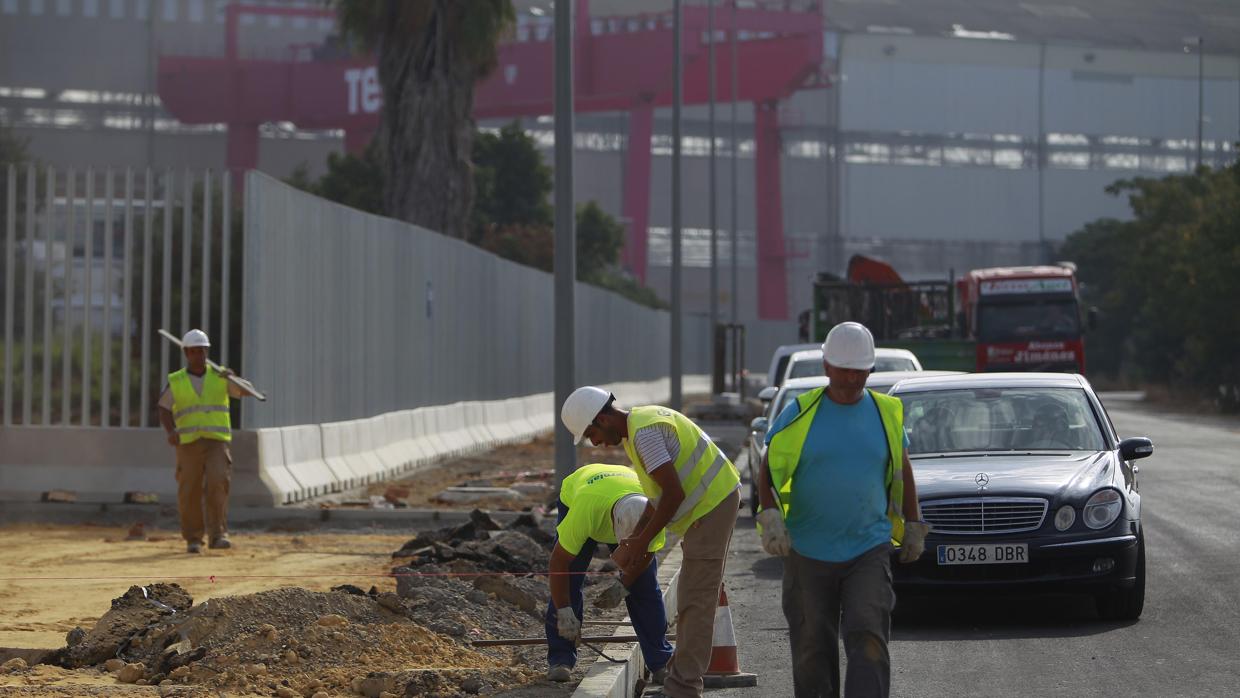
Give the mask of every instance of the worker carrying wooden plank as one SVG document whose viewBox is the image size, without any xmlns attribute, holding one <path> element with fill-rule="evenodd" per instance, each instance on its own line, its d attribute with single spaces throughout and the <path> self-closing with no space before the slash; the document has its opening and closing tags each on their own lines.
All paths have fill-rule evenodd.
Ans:
<svg viewBox="0 0 1240 698">
<path fill-rule="evenodd" d="M 260 392 L 229 369 L 213 364 L 207 357 L 210 342 L 206 332 L 192 328 L 180 341 L 161 329 L 160 334 L 182 347 L 186 366 L 170 375 L 158 401 L 160 422 L 167 434 L 168 443 L 176 448 L 176 475 L 181 533 L 187 545 L 187 553 L 200 553 L 204 534 L 204 521 L 210 549 L 231 548 L 227 527 L 227 507 L 232 464 L 230 400 L 248 396 L 266 399 Z"/>
</svg>

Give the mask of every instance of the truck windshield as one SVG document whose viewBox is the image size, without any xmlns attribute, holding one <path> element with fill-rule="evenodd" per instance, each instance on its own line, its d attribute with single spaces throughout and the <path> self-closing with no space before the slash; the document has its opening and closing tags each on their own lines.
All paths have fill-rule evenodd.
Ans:
<svg viewBox="0 0 1240 698">
<path fill-rule="evenodd" d="M 1013 342 L 1054 339 L 1074 339 L 1080 337 L 1080 328 L 1077 303 L 1073 300 L 1039 300 L 1029 299 L 1016 302 L 983 304 L 979 306 L 978 328 L 977 335 L 979 340 L 989 342 Z"/>
</svg>

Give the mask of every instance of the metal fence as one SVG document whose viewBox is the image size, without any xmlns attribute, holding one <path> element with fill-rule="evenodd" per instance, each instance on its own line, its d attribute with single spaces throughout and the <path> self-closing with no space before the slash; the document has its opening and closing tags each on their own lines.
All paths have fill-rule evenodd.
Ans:
<svg viewBox="0 0 1240 698">
<path fill-rule="evenodd" d="M 3 318 L 2 399 L 0 405 L 3 425 L 143 427 L 158 423 L 154 406 L 169 369 L 179 367 L 181 359 L 156 337 L 156 327 L 179 333 L 194 325 L 212 333 L 217 357 L 223 362 L 239 355 L 237 301 L 229 286 L 239 277 L 238 220 L 232 213 L 231 186 L 227 173 L 40 168 L 7 166 L 0 169 L 0 224 L 3 228 L 2 297 Z"/>
<path fill-rule="evenodd" d="M 466 243 L 401 222 L 366 214 L 306 194 L 253 171 L 246 181 L 244 280 L 244 364 L 250 377 L 272 396 L 268 403 L 246 402 L 242 415 L 247 428 L 339 421 L 427 405 L 545 393 L 553 388 L 553 286 L 550 274 L 501 259 Z M 585 284 L 576 285 L 577 377 L 581 383 L 651 380 L 669 375 L 670 316 Z M 702 316 L 685 319 L 685 373 L 707 374 L 710 360 L 708 322 Z"/>
<path fill-rule="evenodd" d="M 269 404 L 246 403 L 238 423 L 250 428 L 345 420 L 426 405 L 537 394 L 552 390 L 552 286 L 549 274 L 503 260 L 458 240 L 327 202 L 255 173 L 247 179 L 245 226 L 228 173 L 41 168 L 0 166 L 0 309 L 2 313 L 0 425 L 148 427 L 158 424 L 156 404 L 168 373 L 181 365 L 179 353 L 155 333 L 161 326 L 178 335 L 195 326 L 212 336 L 212 358 L 247 375 L 274 395 Z M 582 383 L 652 380 L 668 375 L 670 317 L 589 285 L 577 284 L 578 376 Z M 685 372 L 709 372 L 709 333 L 705 316 L 688 316 L 684 327 Z"/>
</svg>

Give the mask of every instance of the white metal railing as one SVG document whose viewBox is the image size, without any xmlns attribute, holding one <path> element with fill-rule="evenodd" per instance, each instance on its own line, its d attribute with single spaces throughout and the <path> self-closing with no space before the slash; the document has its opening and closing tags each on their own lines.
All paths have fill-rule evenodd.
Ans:
<svg viewBox="0 0 1240 698">
<path fill-rule="evenodd" d="M 232 189 L 227 173 L 42 168 L 6 166 L 1 171 L 5 185 L 0 192 L 0 225 L 3 231 L 3 278 L 2 401 L 0 407 L 3 425 L 143 427 L 155 424 L 153 408 L 167 373 L 180 361 L 154 333 L 158 326 L 180 333 L 194 325 L 212 334 L 216 359 L 227 365 L 231 349 L 236 357 L 232 284 L 234 255 Z"/>
</svg>

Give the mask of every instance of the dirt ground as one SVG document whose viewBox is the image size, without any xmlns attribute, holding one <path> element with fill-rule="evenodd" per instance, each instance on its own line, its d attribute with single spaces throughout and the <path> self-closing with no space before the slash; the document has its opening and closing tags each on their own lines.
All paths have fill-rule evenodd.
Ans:
<svg viewBox="0 0 1240 698">
<path fill-rule="evenodd" d="M 161 687 L 124 683 L 96 657 L 67 669 L 44 664 L 0 670 L 0 695 L 45 696 L 112 695 L 189 696 L 210 695 L 327 696 L 382 694 L 357 683 L 366 680 L 405 695 L 457 695 L 568 696 L 595 659 L 594 653 L 583 649 L 572 682 L 554 685 L 546 681 L 544 647 L 472 649 L 468 639 L 542 636 L 541 609 L 529 597 L 545 599 L 545 581 L 523 577 L 502 588 L 455 578 L 398 581 L 387 576 L 397 565 L 413 565 L 420 570 L 475 570 L 468 562 L 416 561 L 392 553 L 423 546 L 414 532 L 234 532 L 234 549 L 188 556 L 176 530 L 145 530 L 143 539 L 130 541 L 128 529 L 92 526 L 17 525 L 0 528 L 0 648 L 73 649 L 84 631 L 88 640 L 101 634 L 129 604 L 140 611 L 137 635 L 126 625 L 125 659 L 147 659 L 142 681 L 165 682 Z M 446 487 L 461 485 L 505 486 L 538 483 L 553 466 L 553 438 L 547 437 L 444 463 L 401 480 L 371 486 L 366 495 L 382 495 L 394 486 L 403 503 L 411 507 L 527 511 L 554 516 L 555 492 L 530 486 L 522 499 L 459 504 L 444 503 L 434 497 Z M 159 650 L 192 636 L 192 647 L 206 654 L 181 667 Z M 600 589 L 590 580 L 587 587 L 587 621 L 622 619 L 624 608 L 602 611 L 591 606 Z M 627 463 L 623 449 L 586 448 L 580 462 Z M 158 587 L 168 612 L 161 614 L 142 591 L 144 585 L 153 596 Z M 347 619 L 342 627 L 320 625 L 322 617 L 336 615 Z M 351 593 L 330 590 L 341 585 L 356 587 Z"/>
<path fill-rule="evenodd" d="M 479 507 L 496 511 L 547 511 L 554 514 L 555 497 L 550 478 L 545 481 L 548 486 L 539 492 L 537 488 L 519 499 L 488 499 L 467 505 L 448 503 L 436 498 L 445 488 L 467 484 L 498 487 L 508 487 L 520 482 L 531 484 L 541 482 L 537 475 L 552 473 L 554 468 L 554 434 L 547 434 L 524 443 L 506 446 L 489 452 L 448 461 L 401 479 L 372 484 L 367 488 L 366 495 L 383 495 L 394 488 L 404 489 L 399 498 L 410 507 L 453 509 Z M 602 448 L 584 447 L 580 450 L 579 463 L 594 463 L 629 464 L 623 448 Z"/>
<path fill-rule="evenodd" d="M 0 674 L 0 695 L 278 695 L 281 687 L 308 698 L 321 689 L 329 695 L 366 695 L 354 685 L 375 671 L 391 687 L 421 687 L 408 695 L 455 695 L 480 694 L 568 696 L 595 656 L 584 649 L 572 683 L 554 686 L 544 680 L 546 650 L 538 646 L 474 650 L 468 640 L 497 637 L 536 637 L 542 635 L 541 608 L 522 608 L 501 597 L 511 590 L 476 583 L 470 578 L 404 580 L 405 587 L 383 574 L 409 562 L 392 554 L 419 537 L 410 533 L 233 533 L 234 549 L 189 556 L 174 531 L 146 531 L 147 540 L 127 540 L 126 528 L 26 525 L 0 528 L 0 647 L 52 649 L 65 648 L 68 634 L 86 631 L 86 648 L 98 634 L 106 635 L 116 613 L 130 602 L 145 614 L 114 635 L 124 638 L 151 622 L 123 651 L 127 661 L 145 659 L 145 680 L 173 680 L 167 660 L 158 653 L 165 644 L 187 636 L 208 653 L 171 684 L 160 688 L 123 683 L 101 663 L 116 650 L 77 663 L 77 670 L 45 665 Z M 158 605 L 140 596 L 144 586 L 156 600 L 182 614 L 156 619 Z M 350 621 L 342 628 L 317 626 L 323 615 L 339 615 Z M 544 583 L 536 577 L 515 580 L 537 598 Z M 622 618 L 622 609 L 605 612 L 591 608 L 589 618 Z M 341 584 L 357 587 L 352 594 L 327 591 Z M 292 663 L 284 658 L 290 649 L 300 656 Z M 432 564 L 425 571 L 450 571 Z M 378 596 L 360 593 L 374 586 Z M 587 601 L 598 592 L 587 586 Z"/>
<path fill-rule="evenodd" d="M 23 525 L 0 528 L 0 610 L 0 647 L 57 648 L 65 643 L 65 633 L 80 625 L 86 627 L 107 610 L 109 602 L 131 585 L 158 581 L 176 581 L 197 601 L 294 585 L 324 592 L 333 586 L 349 583 L 366 588 L 373 584 L 395 588 L 392 580 L 358 575 L 387 573 L 391 567 L 390 554 L 410 537 L 409 533 L 327 534 L 233 533 L 233 550 L 206 550 L 202 555 L 188 555 L 177 531 L 147 531 L 146 541 L 126 541 L 127 529 L 84 526 Z M 10 581 L 15 577 L 83 577 L 87 580 Z M 270 575 L 294 575 L 301 578 L 279 579 Z"/>
</svg>

